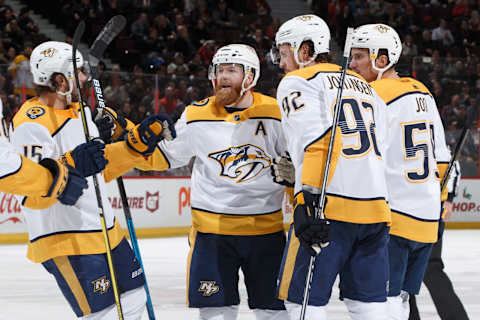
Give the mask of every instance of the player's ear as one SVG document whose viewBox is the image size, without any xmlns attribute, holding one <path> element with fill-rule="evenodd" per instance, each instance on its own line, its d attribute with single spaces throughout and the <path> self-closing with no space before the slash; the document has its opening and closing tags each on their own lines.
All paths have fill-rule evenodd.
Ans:
<svg viewBox="0 0 480 320">
<path fill-rule="evenodd" d="M 375 63 L 377 67 L 382 68 L 383 68 L 388 65 L 388 57 L 384 54 L 377 56 Z"/>
<path fill-rule="evenodd" d="M 310 48 L 307 42 L 303 42 L 299 49 L 298 54 L 300 61 L 308 61 L 308 60 L 310 57 Z"/>
</svg>

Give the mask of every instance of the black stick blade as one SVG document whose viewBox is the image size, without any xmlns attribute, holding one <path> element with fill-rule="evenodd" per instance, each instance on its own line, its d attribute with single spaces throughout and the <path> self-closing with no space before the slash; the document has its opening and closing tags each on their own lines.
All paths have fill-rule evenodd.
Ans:
<svg viewBox="0 0 480 320">
<path fill-rule="evenodd" d="M 121 15 L 116 15 L 108 21 L 105 27 L 97 37 L 89 50 L 90 62 L 91 65 L 96 66 L 98 62 L 102 57 L 105 51 L 108 46 L 118 34 L 122 31 L 126 24 L 126 18 Z"/>
</svg>

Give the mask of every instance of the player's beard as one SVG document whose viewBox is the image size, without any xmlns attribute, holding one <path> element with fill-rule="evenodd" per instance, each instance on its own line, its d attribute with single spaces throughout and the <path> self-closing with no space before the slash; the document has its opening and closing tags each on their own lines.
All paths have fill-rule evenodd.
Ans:
<svg viewBox="0 0 480 320">
<path fill-rule="evenodd" d="M 216 105 L 221 107 L 228 106 L 236 102 L 240 96 L 241 88 L 241 84 L 239 85 L 233 85 L 227 88 L 222 88 L 222 86 L 221 85 L 217 85 L 215 89 L 215 103 Z"/>
</svg>

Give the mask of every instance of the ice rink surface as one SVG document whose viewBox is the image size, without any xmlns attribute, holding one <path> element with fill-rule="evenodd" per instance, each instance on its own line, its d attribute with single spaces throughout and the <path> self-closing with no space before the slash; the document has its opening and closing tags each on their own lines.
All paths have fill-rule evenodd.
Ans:
<svg viewBox="0 0 480 320">
<path fill-rule="evenodd" d="M 47 319 L 76 319 L 52 277 L 40 265 L 34 264 L 26 259 L 26 245 L 0 245 L 1 254 L 0 293 L 0 320 Z M 139 243 L 149 284 L 157 320 L 171 320 L 196 319 L 197 310 L 185 308 L 185 271 L 188 249 L 187 237 L 178 237 L 174 238 L 140 239 Z M 445 230 L 443 256 L 446 266 L 446 270 L 471 319 L 480 319 L 480 230 Z M 439 319 L 426 288 L 423 287 L 417 299 L 423 320 Z M 328 310 L 330 320 L 349 319 L 344 305 L 338 298 L 338 291 L 336 284 Z M 242 284 L 239 320 L 251 320 L 255 319 L 246 306 L 246 290 Z M 143 319 L 149 319 L 145 311 Z"/>
</svg>

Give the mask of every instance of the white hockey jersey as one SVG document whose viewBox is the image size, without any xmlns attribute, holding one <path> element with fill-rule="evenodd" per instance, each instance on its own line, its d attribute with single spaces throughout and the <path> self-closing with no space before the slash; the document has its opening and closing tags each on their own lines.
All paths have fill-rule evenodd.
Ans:
<svg viewBox="0 0 480 320">
<path fill-rule="evenodd" d="M 224 107 L 215 106 L 215 97 L 211 97 L 187 107 L 176 125 L 177 138 L 172 141 L 160 141 L 159 147 L 150 159 L 150 164 L 138 168 L 146 170 L 163 170 L 183 166 L 189 163 L 191 158 L 195 156 L 191 182 L 192 227 L 199 232 L 232 235 L 256 235 L 277 232 L 283 229 L 282 203 L 285 187 L 273 182 L 270 167 L 274 158 L 286 153 L 286 145 L 281 127 L 280 114 L 278 106 L 273 98 L 253 92 L 254 103 L 246 109 L 228 113 Z"/>
<path fill-rule="evenodd" d="M 444 131 L 434 98 L 425 86 L 417 80 L 410 78 L 401 78 L 397 79 L 382 79 L 370 83 L 387 105 L 387 120 L 388 132 L 385 144 L 386 173 L 392 217 L 392 224 L 390 233 L 402 237 L 419 242 L 432 243 L 437 241 L 438 224 L 441 214 L 440 187 L 439 181 L 444 174 L 450 158 L 450 153 L 446 144 Z"/>
<path fill-rule="evenodd" d="M 0 98 L 0 191 L 7 193 L 13 193 L 21 195 L 46 195 L 53 181 L 51 173 L 45 168 L 37 164 L 21 155 L 19 150 L 9 143 L 8 138 L 8 130 L 7 125 L 3 118 L 3 106 Z"/>
<path fill-rule="evenodd" d="M 23 211 L 27 224 L 29 236 L 29 240 L 27 257 L 34 262 L 42 262 L 57 256 L 104 253 L 105 249 L 94 186 L 92 177 L 87 178 L 89 186 L 74 206 L 66 206 L 60 203 L 56 199 L 37 196 L 30 196 L 22 198 Z M 45 157 L 58 159 L 63 154 L 73 149 L 80 144 L 85 142 L 82 123 L 79 117 L 79 103 L 74 104 L 71 108 L 64 110 L 55 109 L 42 104 L 37 99 L 33 98 L 24 103 L 13 119 L 13 129 L 10 135 L 11 142 L 21 150 L 27 157 L 38 161 Z M 116 175 L 108 172 L 118 170 L 118 161 L 129 161 L 127 148 L 123 142 L 106 146 L 105 157 L 110 160 L 104 173 L 109 176 Z M 111 247 L 115 248 L 124 236 L 106 196 L 103 199 L 103 207 L 110 238 Z M 91 118 L 89 108 L 85 107 L 89 129 L 92 136 L 98 136 L 98 131 Z M 106 195 L 106 189 L 104 179 L 99 179 L 99 186 L 102 194 Z"/>
<path fill-rule="evenodd" d="M 387 192 L 381 151 L 379 147 L 381 143 L 380 139 L 384 134 L 381 120 L 384 103 L 362 77 L 348 70 L 342 97 L 342 104 L 329 178 L 329 184 L 326 191 L 328 201 L 325 210 L 325 215 L 328 219 L 363 224 L 369 223 L 390 222 L 390 212 L 387 200 Z M 282 123 L 296 173 L 295 193 L 300 192 L 303 184 L 321 188 L 322 179 L 333 119 L 333 111 L 340 79 L 340 67 L 334 64 L 320 63 L 313 66 L 290 72 L 282 80 L 277 91 L 277 99 L 282 111 Z"/>
</svg>

